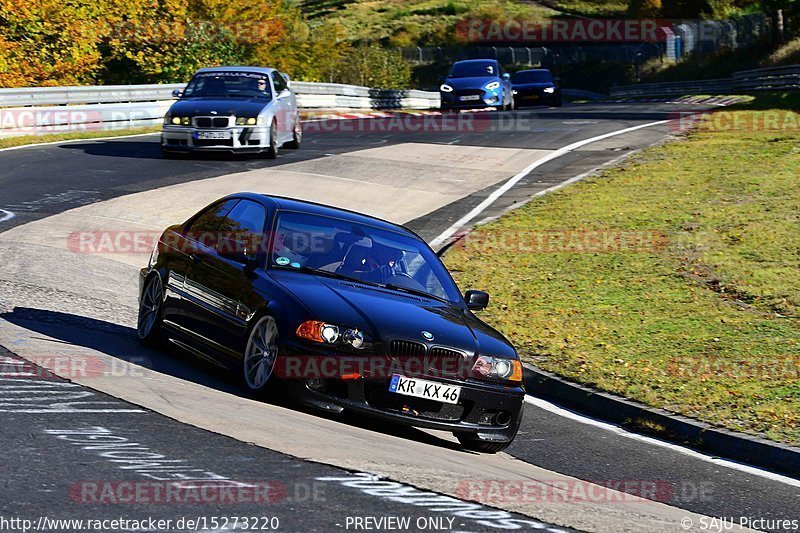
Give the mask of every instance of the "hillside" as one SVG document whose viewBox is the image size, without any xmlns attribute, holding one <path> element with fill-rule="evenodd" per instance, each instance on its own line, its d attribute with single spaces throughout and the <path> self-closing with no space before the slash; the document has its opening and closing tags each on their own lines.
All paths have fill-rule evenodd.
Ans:
<svg viewBox="0 0 800 533">
<path fill-rule="evenodd" d="M 552 17 L 560 12 L 531 1 L 505 0 L 388 0 L 384 1 L 366 0 L 304 0 L 299 3 L 303 13 L 311 22 L 324 20 L 337 23 L 343 27 L 348 38 L 357 41 L 370 41 L 379 40 L 388 46 L 416 46 L 428 44 L 447 44 L 456 42 L 454 29 L 457 22 L 473 18 L 499 20 L 513 18 L 538 19 Z"/>
</svg>

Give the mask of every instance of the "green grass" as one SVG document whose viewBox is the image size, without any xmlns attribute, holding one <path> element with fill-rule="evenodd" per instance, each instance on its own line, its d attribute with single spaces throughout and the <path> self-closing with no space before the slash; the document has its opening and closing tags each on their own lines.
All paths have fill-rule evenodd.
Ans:
<svg viewBox="0 0 800 533">
<path fill-rule="evenodd" d="M 88 139 L 117 136 L 124 136 L 159 132 L 162 126 L 154 126 L 152 127 L 146 127 L 111 130 L 92 131 L 52 134 L 18 136 L 14 137 L 0 138 L 0 149 L 5 148 L 34 144 L 52 142 L 71 140 Z"/>
<path fill-rule="evenodd" d="M 565 13 L 589 17 L 624 17 L 628 8 L 628 2 L 623 0 L 543 0 L 541 3 L 551 8 Z"/>
<path fill-rule="evenodd" d="M 800 179 L 800 115 L 789 111 L 798 100 L 758 95 L 747 107 L 722 111 L 746 125 L 762 116 L 758 110 L 786 104 L 778 113 L 796 120 L 794 129 L 766 131 L 712 131 L 702 128 L 677 141 L 645 150 L 618 167 L 530 203 L 481 228 L 462 246 L 455 247 L 445 256 L 461 287 L 488 288 L 494 298 L 484 317 L 513 340 L 524 360 L 579 382 L 733 429 L 760 434 L 779 441 L 800 445 Z M 605 250 L 575 244 L 582 231 L 611 241 Z M 543 236 L 567 238 L 566 245 L 545 250 L 534 245 Z M 613 247 L 615 235 L 630 245 L 637 236 L 636 246 Z"/>
<path fill-rule="evenodd" d="M 390 46 L 415 46 L 456 44 L 460 43 L 456 26 L 460 22 L 473 18 L 495 20 L 505 20 L 515 18 L 536 19 L 550 17 L 557 12 L 535 3 L 516 0 L 325 0 L 304 0 L 301 4 L 302 12 L 313 21 L 323 19 L 337 23 L 344 27 L 349 39 L 357 41 L 380 41 Z"/>
</svg>

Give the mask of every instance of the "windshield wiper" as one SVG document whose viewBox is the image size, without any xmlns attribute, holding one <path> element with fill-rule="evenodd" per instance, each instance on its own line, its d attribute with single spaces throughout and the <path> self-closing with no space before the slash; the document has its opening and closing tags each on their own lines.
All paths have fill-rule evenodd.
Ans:
<svg viewBox="0 0 800 533">
<path fill-rule="evenodd" d="M 426 291 L 407 287 L 399 285 L 392 283 L 387 283 L 381 286 L 389 289 L 407 293 L 423 297 L 428 298 L 439 300 L 447 303 L 451 303 L 444 298 L 435 295 Z"/>
</svg>

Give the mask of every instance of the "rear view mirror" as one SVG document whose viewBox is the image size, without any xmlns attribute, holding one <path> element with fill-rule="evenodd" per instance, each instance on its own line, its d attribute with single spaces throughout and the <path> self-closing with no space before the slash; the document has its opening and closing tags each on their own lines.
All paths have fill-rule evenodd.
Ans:
<svg viewBox="0 0 800 533">
<path fill-rule="evenodd" d="M 291 92 L 287 89 L 281 90 L 277 97 L 279 99 L 283 99 L 288 97 L 291 96 Z"/>
<path fill-rule="evenodd" d="M 510 74 L 508 73 L 504 73 L 503 72 L 502 77 L 505 80 L 509 80 L 510 78 Z"/>
<path fill-rule="evenodd" d="M 466 291 L 464 296 L 468 309 L 473 310 L 483 310 L 488 306 L 489 300 L 489 294 L 483 291 L 473 290 Z"/>
<path fill-rule="evenodd" d="M 172 91 L 172 97 L 175 98 L 181 98 L 183 93 L 182 92 L 181 90 L 177 90 L 177 89 Z"/>
</svg>

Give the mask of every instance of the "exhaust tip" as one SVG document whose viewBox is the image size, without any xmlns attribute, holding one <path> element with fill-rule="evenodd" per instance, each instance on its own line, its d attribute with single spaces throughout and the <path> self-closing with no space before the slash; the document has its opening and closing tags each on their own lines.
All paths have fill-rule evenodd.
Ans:
<svg viewBox="0 0 800 533">
<path fill-rule="evenodd" d="M 495 424 L 502 426 L 505 426 L 511 423 L 512 417 L 511 412 L 507 411 L 502 411 L 495 415 L 494 420 Z"/>
</svg>

